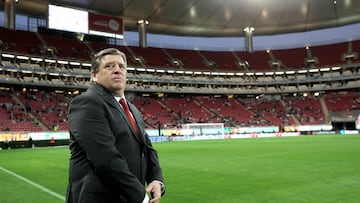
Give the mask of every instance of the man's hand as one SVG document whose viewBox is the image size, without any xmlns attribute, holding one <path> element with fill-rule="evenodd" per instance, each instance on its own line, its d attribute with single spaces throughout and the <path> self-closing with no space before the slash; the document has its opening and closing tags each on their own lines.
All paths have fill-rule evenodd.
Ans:
<svg viewBox="0 0 360 203">
<path fill-rule="evenodd" d="M 150 203 L 159 203 L 161 198 L 161 183 L 157 181 L 154 181 L 152 182 L 147 186 L 146 191 L 147 193 L 151 193 L 151 198 Z"/>
</svg>

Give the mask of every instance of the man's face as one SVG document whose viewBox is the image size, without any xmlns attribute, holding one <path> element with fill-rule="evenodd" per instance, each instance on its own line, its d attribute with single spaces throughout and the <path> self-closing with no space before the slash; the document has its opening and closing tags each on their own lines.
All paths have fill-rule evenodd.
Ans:
<svg viewBox="0 0 360 203">
<path fill-rule="evenodd" d="M 123 93 L 125 89 L 126 81 L 126 75 L 127 73 L 123 58 L 121 56 L 117 55 L 105 55 L 101 60 L 100 66 L 98 70 L 98 72 L 93 72 L 92 74 L 92 78 L 96 83 L 101 85 L 118 96 L 123 96 Z"/>
</svg>

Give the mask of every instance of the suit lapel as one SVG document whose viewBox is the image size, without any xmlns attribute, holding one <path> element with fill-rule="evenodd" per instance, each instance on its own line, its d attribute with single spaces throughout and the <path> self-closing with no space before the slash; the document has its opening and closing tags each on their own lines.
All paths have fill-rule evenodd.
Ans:
<svg viewBox="0 0 360 203">
<path fill-rule="evenodd" d="M 94 84 L 94 85 L 90 87 L 107 103 L 111 106 L 118 110 L 119 111 L 124 113 L 119 103 L 120 102 L 117 102 L 112 94 L 100 85 Z"/>
<path fill-rule="evenodd" d="M 98 85 L 94 85 L 93 88 L 106 103 L 116 109 L 122 116 L 131 130 L 132 133 L 131 133 L 135 138 L 135 139 L 141 143 L 145 143 L 145 139 L 143 133 L 144 135 L 143 129 L 139 128 L 138 121 L 137 123 L 138 119 L 139 119 L 137 114 L 132 112 L 136 112 L 135 110 L 136 108 L 132 104 L 128 102 L 129 108 L 132 113 L 135 120 L 135 122 L 138 128 L 139 134 L 139 136 L 136 135 L 135 132 L 127 118 L 125 113 L 119 102 L 115 100 L 114 96 L 104 88 L 102 86 Z M 140 137 L 140 141 L 139 139 Z"/>
<path fill-rule="evenodd" d="M 136 114 L 139 112 L 136 109 L 136 108 L 132 103 L 128 102 L 128 105 L 130 110 L 132 114 L 134 119 L 135 119 L 136 127 L 137 125 L 139 135 L 136 137 L 139 137 L 141 142 L 144 143 L 145 143 L 145 140 L 143 128 L 139 128 L 139 122 L 141 119 L 140 115 Z M 129 123 L 128 121 L 129 125 L 132 125 Z M 133 134 L 135 133 L 133 130 Z"/>
</svg>

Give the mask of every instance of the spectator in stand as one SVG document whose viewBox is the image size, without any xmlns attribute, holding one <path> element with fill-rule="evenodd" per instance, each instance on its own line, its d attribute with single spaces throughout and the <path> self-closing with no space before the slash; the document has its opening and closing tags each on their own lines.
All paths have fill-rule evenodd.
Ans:
<svg viewBox="0 0 360 203">
<path fill-rule="evenodd" d="M 29 136 L 29 148 L 32 148 L 33 146 L 33 141 L 31 136 Z"/>
<path fill-rule="evenodd" d="M 51 137 L 50 142 L 49 140 L 50 145 L 55 145 L 56 143 L 55 139 L 53 138 L 55 137 Z"/>
<path fill-rule="evenodd" d="M 70 104 L 69 115 L 70 147 L 71 153 L 69 175 L 69 182 L 66 200 L 67 203 L 116 203 L 158 203 L 165 191 L 162 172 L 156 151 L 153 147 L 147 134 L 144 130 L 145 124 L 141 114 L 136 107 L 125 99 L 124 91 L 126 84 L 127 64 L 125 54 L 116 49 L 109 48 L 96 53 L 92 60 L 91 74 L 93 84 L 81 95 L 74 98 Z"/>
<path fill-rule="evenodd" d="M 9 149 L 9 141 L 7 137 L 5 137 L 4 144 L 3 148 L 5 149 Z"/>
</svg>

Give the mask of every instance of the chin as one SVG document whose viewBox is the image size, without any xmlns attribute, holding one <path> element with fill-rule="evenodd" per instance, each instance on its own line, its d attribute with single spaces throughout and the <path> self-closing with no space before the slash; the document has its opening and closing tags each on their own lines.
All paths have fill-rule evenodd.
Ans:
<svg viewBox="0 0 360 203">
<path fill-rule="evenodd" d="M 125 89 L 125 85 L 115 85 L 117 86 L 113 86 L 112 89 L 115 91 L 121 91 Z"/>
</svg>

